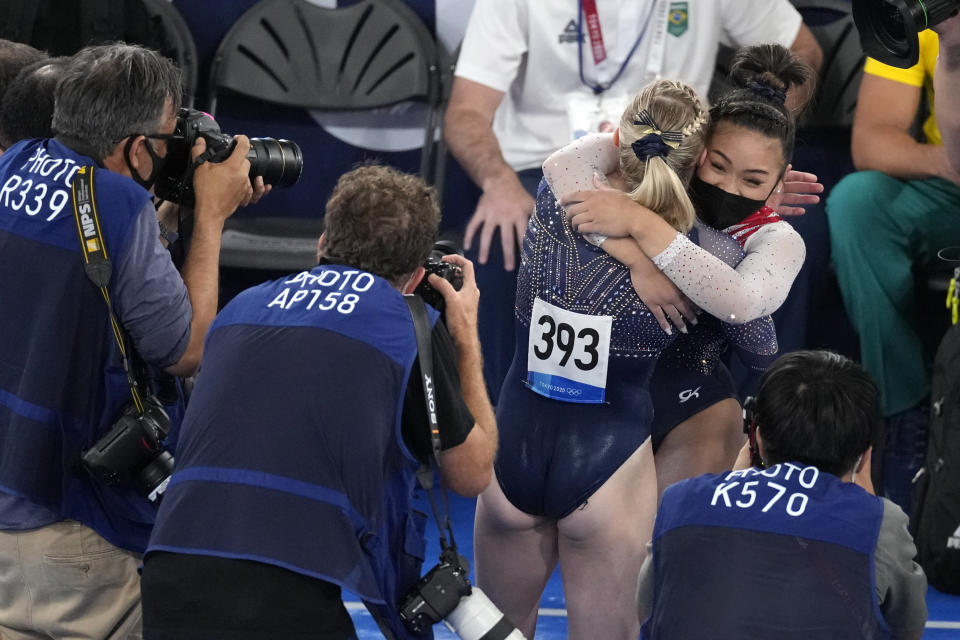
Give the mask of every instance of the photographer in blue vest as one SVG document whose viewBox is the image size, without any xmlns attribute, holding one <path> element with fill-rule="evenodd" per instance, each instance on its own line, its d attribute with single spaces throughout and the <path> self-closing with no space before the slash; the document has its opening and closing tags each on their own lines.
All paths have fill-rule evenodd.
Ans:
<svg viewBox="0 0 960 640">
<path fill-rule="evenodd" d="M 151 395 L 152 375 L 191 376 L 200 361 L 204 336 L 216 312 L 220 239 L 224 220 L 252 195 L 246 152 L 250 145 L 242 136 L 233 155 L 222 163 L 203 163 L 195 172 L 196 203 L 193 242 L 181 277 L 160 242 L 157 217 L 150 190 L 167 151 L 181 99 L 180 74 L 170 61 L 142 47 L 114 44 L 83 49 L 70 61 L 57 88 L 53 118 L 54 138 L 21 141 L 9 147 L 0 159 L 0 305 L 0 584 L 0 636 L 7 638 L 140 638 L 139 565 L 155 517 L 156 505 L 133 482 L 108 480 L 93 473 L 85 460 L 113 448 L 113 440 L 103 443 L 106 434 L 133 433 L 152 419 L 167 419 Z M 87 276 L 85 261 L 94 248 L 108 268 L 100 271 L 102 289 Z M 154 461 L 163 459 L 162 439 L 155 440 L 148 453 Z M 76 213 L 72 191 L 78 184 L 85 202 Z M 138 372 L 139 384 L 129 384 L 125 364 Z M 192 149 L 195 158 L 205 148 L 202 142 Z"/>
<path fill-rule="evenodd" d="M 678 483 L 665 491 L 656 522 L 651 550 L 640 573 L 638 588 L 638 612 L 644 623 L 641 638 L 671 640 L 770 638 L 815 640 L 831 638 L 920 639 L 926 622 L 926 578 L 913 559 L 916 553 L 903 511 L 889 500 L 872 495 L 869 468 L 872 438 L 881 423 L 877 386 L 861 366 L 837 354 L 824 351 L 800 351 L 781 356 L 763 376 L 756 400 L 755 439 L 760 464 L 717 475 L 705 475 Z"/>
<path fill-rule="evenodd" d="M 477 326 L 478 291 L 470 261 L 453 254 L 443 259 L 463 272 L 461 289 L 433 273 L 427 281 L 445 302 L 445 323 L 429 308 L 433 378 L 421 377 L 414 323 L 403 295 L 418 287 L 438 229 L 440 213 L 435 192 L 419 178 L 382 166 L 362 166 L 342 176 L 328 201 L 316 268 L 247 289 L 219 313 L 209 332 L 204 359 L 182 427 L 176 464 L 145 558 L 142 587 L 145 638 L 257 639 L 262 638 L 355 639 L 355 629 L 342 601 L 341 587 L 361 597 L 389 638 L 411 638 L 398 617 L 399 602 L 418 581 L 424 554 L 424 514 L 414 509 L 418 467 L 432 455 L 425 392 L 439 429 L 439 472 L 447 487 L 464 496 L 475 496 L 489 483 L 498 435 L 483 380 Z"/>
</svg>

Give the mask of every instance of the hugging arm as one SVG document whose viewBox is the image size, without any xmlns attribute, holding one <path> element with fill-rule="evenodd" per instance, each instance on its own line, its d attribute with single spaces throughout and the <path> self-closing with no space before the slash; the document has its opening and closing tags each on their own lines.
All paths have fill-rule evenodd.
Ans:
<svg viewBox="0 0 960 640">
<path fill-rule="evenodd" d="M 686 331 L 684 317 L 696 323 L 694 307 L 686 298 L 655 266 L 633 241 L 625 238 L 608 238 L 600 234 L 583 234 L 586 240 L 597 246 L 601 246 L 605 252 L 629 268 L 633 285 L 642 302 L 647 306 L 665 332 L 672 333 L 671 323 L 682 331 Z M 619 158 L 618 147 L 614 145 L 612 134 L 591 134 L 574 141 L 550 155 L 543 165 L 544 176 L 553 194 L 563 194 L 581 190 L 593 189 L 602 177 L 619 169 Z"/>
<path fill-rule="evenodd" d="M 613 144 L 613 134 L 602 133 L 583 136 L 551 154 L 543 164 L 544 177 L 554 194 L 558 195 L 594 188 L 594 177 L 598 174 L 602 177 L 619 169 L 619 158 L 618 147 Z"/>
<path fill-rule="evenodd" d="M 566 211 L 573 225 L 582 233 L 597 232 L 616 237 L 630 236 L 644 254 L 650 257 L 659 269 L 695 304 L 708 313 L 728 323 L 741 324 L 773 312 L 782 304 L 805 258 L 805 247 L 799 235 L 786 223 L 767 224 L 749 238 L 745 246 L 747 256 L 734 269 L 691 241 L 650 210 L 635 203 L 624 194 L 611 191 L 580 191 L 564 198 L 569 201 Z"/>
<path fill-rule="evenodd" d="M 734 269 L 679 234 L 664 251 L 652 256 L 654 263 L 695 303 L 712 315 L 730 324 L 742 324 L 770 314 L 782 305 L 805 259 L 805 247 L 799 235 L 786 222 L 763 227 L 748 240 L 746 247 L 747 255 Z"/>
</svg>

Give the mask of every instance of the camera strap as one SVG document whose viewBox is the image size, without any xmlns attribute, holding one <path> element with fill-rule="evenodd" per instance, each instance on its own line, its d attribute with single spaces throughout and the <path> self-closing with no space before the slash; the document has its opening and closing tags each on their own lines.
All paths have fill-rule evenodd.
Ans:
<svg viewBox="0 0 960 640">
<path fill-rule="evenodd" d="M 99 288 L 107 306 L 110 322 L 114 337 L 118 346 L 134 405 L 139 415 L 144 415 L 144 407 L 139 385 L 127 353 L 126 340 L 121 326 L 114 312 L 107 287 L 112 276 L 112 267 L 103 235 L 95 198 L 94 166 L 83 166 L 77 170 L 72 183 L 72 196 L 74 208 L 74 214 L 84 262 L 84 271 L 93 284 Z"/>
<path fill-rule="evenodd" d="M 417 474 L 418 479 L 428 496 L 439 533 L 442 554 L 452 551 L 451 557 L 457 558 L 457 549 L 450 518 L 448 497 L 439 468 L 439 458 L 441 451 L 441 443 L 435 401 L 428 390 L 433 386 L 434 375 L 433 370 L 433 357 L 430 325 L 424 301 L 419 295 L 404 295 L 404 299 L 408 306 L 413 322 L 417 340 L 419 362 L 432 452 L 428 465 L 422 465 Z M 438 480 L 443 510 L 442 514 L 438 511 L 433 492 L 434 485 L 433 478 L 435 473 Z M 444 533 L 445 529 L 449 535 L 449 545 Z"/>
</svg>

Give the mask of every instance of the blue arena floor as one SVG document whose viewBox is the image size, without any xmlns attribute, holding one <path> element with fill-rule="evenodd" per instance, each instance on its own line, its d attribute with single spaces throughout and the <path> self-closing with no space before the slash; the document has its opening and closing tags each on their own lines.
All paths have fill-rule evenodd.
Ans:
<svg viewBox="0 0 960 640">
<path fill-rule="evenodd" d="M 952 596 L 930 589 L 927 597 L 929 617 L 924 640 L 960 640 L 960 596 Z M 560 640 L 567 637 L 567 626 L 565 606 L 560 576 L 557 570 L 548 584 L 542 602 L 535 640 Z M 461 553 L 469 559 L 473 556 L 472 535 L 475 500 L 470 500 L 451 495 L 451 516 L 455 526 L 454 531 Z M 372 619 L 359 602 L 350 602 L 350 596 L 345 594 L 347 605 L 354 620 L 360 640 L 383 638 Z M 435 527 L 430 525 L 427 532 L 428 543 L 426 568 L 436 562 L 439 552 Z M 435 627 L 435 639 L 440 640 L 453 640 L 458 637 L 441 624 Z"/>
</svg>

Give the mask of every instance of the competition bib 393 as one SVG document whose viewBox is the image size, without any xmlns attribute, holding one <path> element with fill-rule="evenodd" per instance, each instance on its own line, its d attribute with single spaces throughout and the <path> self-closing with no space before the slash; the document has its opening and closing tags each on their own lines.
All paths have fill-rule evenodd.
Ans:
<svg viewBox="0 0 960 640">
<path fill-rule="evenodd" d="M 541 395 L 554 399 L 569 402 L 593 404 L 604 403 L 607 378 L 612 321 L 612 316 L 597 316 L 566 311 L 537 298 L 534 303 L 530 326 L 527 368 L 527 382 L 532 390 Z"/>
</svg>

